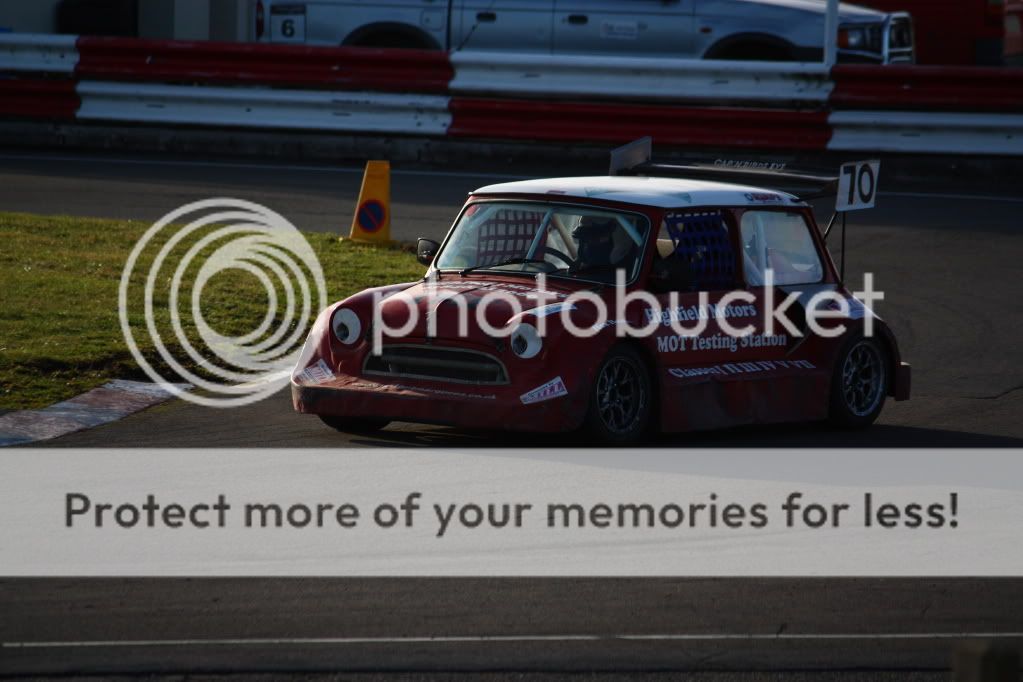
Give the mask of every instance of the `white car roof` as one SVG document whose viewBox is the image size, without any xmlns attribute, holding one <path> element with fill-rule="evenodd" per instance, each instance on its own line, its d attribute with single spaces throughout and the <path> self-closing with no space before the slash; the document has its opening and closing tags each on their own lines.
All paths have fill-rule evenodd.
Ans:
<svg viewBox="0 0 1023 682">
<path fill-rule="evenodd" d="M 721 182 L 641 176 L 593 176 L 526 180 L 485 186 L 474 191 L 473 195 L 516 194 L 558 195 L 579 198 L 595 198 L 663 208 L 681 208 L 705 206 L 805 205 L 801 200 L 790 194 L 776 190 Z"/>
</svg>

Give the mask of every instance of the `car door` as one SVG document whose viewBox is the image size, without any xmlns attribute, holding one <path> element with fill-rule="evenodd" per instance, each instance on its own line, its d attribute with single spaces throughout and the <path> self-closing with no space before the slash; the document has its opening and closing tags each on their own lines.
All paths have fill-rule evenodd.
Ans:
<svg viewBox="0 0 1023 682">
<path fill-rule="evenodd" d="M 739 248 L 743 284 L 754 300 L 758 313 L 753 333 L 740 341 L 742 358 L 766 380 L 755 387 L 760 407 L 760 421 L 789 421 L 822 418 L 826 415 L 830 368 L 822 359 L 828 356 L 827 348 L 837 342 L 812 335 L 806 324 L 806 305 L 814 295 L 823 290 L 836 290 L 836 284 L 830 280 L 828 268 L 813 237 L 808 219 L 803 211 L 753 207 L 734 211 L 734 223 L 738 226 Z M 790 321 L 795 333 L 780 320 L 781 316 Z M 769 316 L 775 318 L 768 327 Z"/>
<path fill-rule="evenodd" d="M 552 28 L 554 0 L 463 0 L 453 3 L 457 13 L 453 20 L 451 46 L 453 50 L 498 50 L 550 54 L 552 47 Z"/>
<path fill-rule="evenodd" d="M 668 56 L 693 57 L 693 13 L 695 0 L 556 0 L 554 12 L 554 34 L 553 49 L 555 54 L 583 54 L 660 57 Z"/>
<path fill-rule="evenodd" d="M 649 351 L 656 358 L 660 373 L 662 422 L 666 430 L 679 430 L 715 428 L 745 423 L 750 420 L 749 395 L 741 381 L 739 340 L 729 334 L 726 325 L 740 328 L 754 323 L 754 308 L 745 302 L 734 298 L 736 293 L 743 293 L 736 250 L 735 228 L 727 211 L 715 208 L 672 211 L 666 213 L 659 232 L 648 287 L 658 301 L 661 319 L 652 336 L 646 337 Z"/>
</svg>

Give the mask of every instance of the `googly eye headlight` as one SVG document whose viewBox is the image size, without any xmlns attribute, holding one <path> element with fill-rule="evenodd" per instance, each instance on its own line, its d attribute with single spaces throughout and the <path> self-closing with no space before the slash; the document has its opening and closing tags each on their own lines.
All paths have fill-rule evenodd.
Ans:
<svg viewBox="0 0 1023 682">
<path fill-rule="evenodd" d="M 515 328 L 510 337 L 510 347 L 513 353 L 520 358 L 527 359 L 535 357 L 542 350 L 543 342 L 538 330 L 532 325 L 528 323 L 521 323 Z"/>
<path fill-rule="evenodd" d="M 341 343 L 348 345 L 356 343 L 360 338 L 362 331 L 362 325 L 357 315 L 350 309 L 345 308 L 337 311 L 334 315 L 332 321 L 332 329 L 335 336 Z"/>
</svg>

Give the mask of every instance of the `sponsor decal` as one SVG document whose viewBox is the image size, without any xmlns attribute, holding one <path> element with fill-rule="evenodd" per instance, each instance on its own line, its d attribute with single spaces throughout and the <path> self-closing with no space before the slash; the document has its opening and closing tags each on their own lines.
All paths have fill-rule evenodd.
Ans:
<svg viewBox="0 0 1023 682">
<path fill-rule="evenodd" d="M 714 166 L 721 166 L 729 168 L 744 169 L 760 169 L 778 171 L 783 171 L 786 167 L 786 163 L 780 162 L 770 162 L 750 160 L 718 159 L 714 161 Z"/>
<path fill-rule="evenodd" d="M 533 390 L 521 395 L 520 399 L 523 404 L 531 404 L 546 401 L 555 398 L 567 395 L 568 391 L 561 377 L 559 376 L 554 379 Z"/>
<path fill-rule="evenodd" d="M 300 378 L 306 383 L 315 384 L 322 384 L 334 380 L 335 376 L 323 359 L 319 359 L 317 363 L 308 367 L 300 374 Z"/>
<path fill-rule="evenodd" d="M 788 337 L 784 335 L 750 334 L 742 337 L 736 337 L 719 333 L 708 336 L 669 335 L 657 337 L 657 350 L 661 353 L 710 350 L 727 350 L 734 353 L 740 348 L 754 348 L 783 347 L 788 344 Z"/>
<path fill-rule="evenodd" d="M 701 367 L 669 368 L 669 375 L 680 379 L 715 375 L 720 376 L 727 376 L 759 373 L 791 369 L 811 370 L 817 368 L 814 364 L 805 360 L 775 360 L 771 361 L 757 361 L 730 363 Z"/>
<path fill-rule="evenodd" d="M 600 35 L 602 39 L 623 40 L 638 40 L 640 32 L 640 26 L 637 22 L 621 21 L 603 21 L 600 27 Z"/>
<path fill-rule="evenodd" d="M 782 201 L 782 197 L 780 195 L 772 193 L 745 193 L 745 197 L 748 201 L 757 202 L 773 202 Z"/>
<path fill-rule="evenodd" d="M 645 312 L 648 321 L 655 320 L 659 314 L 662 326 L 669 326 L 673 320 L 685 322 L 708 319 L 737 318 L 748 318 L 757 316 L 757 308 L 753 305 L 732 305 L 722 306 L 709 304 L 686 306 L 679 306 L 672 310 L 653 310 L 648 308 Z"/>
</svg>

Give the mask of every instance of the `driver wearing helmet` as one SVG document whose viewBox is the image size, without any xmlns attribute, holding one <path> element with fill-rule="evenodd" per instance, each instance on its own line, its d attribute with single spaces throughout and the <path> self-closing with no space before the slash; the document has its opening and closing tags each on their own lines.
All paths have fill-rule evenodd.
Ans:
<svg viewBox="0 0 1023 682">
<path fill-rule="evenodd" d="M 615 258 L 615 234 L 619 226 L 615 219 L 586 216 L 581 219 L 577 227 L 573 230 L 572 235 L 577 247 L 577 259 L 572 269 L 577 270 L 587 269 L 612 268 L 617 266 L 626 260 L 627 253 Z"/>
</svg>

